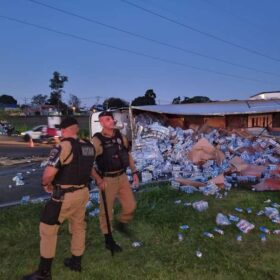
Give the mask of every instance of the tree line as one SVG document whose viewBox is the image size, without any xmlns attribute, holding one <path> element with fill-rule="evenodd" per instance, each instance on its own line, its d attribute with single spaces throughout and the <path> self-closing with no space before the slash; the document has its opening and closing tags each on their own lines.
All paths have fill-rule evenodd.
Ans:
<svg viewBox="0 0 280 280">
<path fill-rule="evenodd" d="M 62 95 L 65 93 L 64 88 L 65 83 L 68 82 L 68 77 L 64 75 L 61 75 L 58 71 L 54 71 L 49 86 L 51 89 L 50 96 L 43 94 L 38 94 L 33 96 L 31 100 L 31 104 L 39 106 L 42 105 L 52 105 L 57 108 L 57 110 L 62 112 L 62 114 L 67 114 L 77 112 L 79 112 L 81 108 L 81 102 L 77 95 L 71 94 L 67 104 L 62 101 Z M 136 97 L 131 103 L 132 107 L 133 106 L 156 105 L 156 98 L 157 96 L 153 89 L 148 89 L 143 96 Z M 129 102 L 126 101 L 120 98 L 111 97 L 104 100 L 102 106 L 104 110 L 116 108 L 124 108 L 129 106 Z M 173 99 L 172 104 L 184 104 L 191 103 L 212 102 L 209 98 L 205 96 L 201 96 L 187 97 L 182 98 L 179 96 Z M 17 105 L 17 100 L 11 96 L 7 95 L 0 95 L 0 103 Z"/>
</svg>

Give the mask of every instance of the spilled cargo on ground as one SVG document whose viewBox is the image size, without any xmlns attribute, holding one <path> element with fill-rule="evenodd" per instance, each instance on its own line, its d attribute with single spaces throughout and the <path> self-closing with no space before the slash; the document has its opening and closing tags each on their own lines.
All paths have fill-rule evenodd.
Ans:
<svg viewBox="0 0 280 280">
<path fill-rule="evenodd" d="M 180 105 L 145 106 L 133 108 L 133 155 L 138 169 L 141 173 L 143 182 L 161 179 L 167 179 L 172 180 L 173 185 L 190 192 L 194 186 L 199 189 L 205 188 L 214 191 L 216 185 L 219 188 L 229 187 L 242 182 L 250 185 L 255 190 L 280 190 L 279 172 L 280 168 L 280 150 L 279 137 L 270 134 L 268 123 L 258 123 L 267 127 L 250 127 L 248 120 L 256 113 L 251 101 L 251 110 L 245 112 L 242 108 L 235 112 L 237 117 L 239 113 L 247 113 L 247 124 L 237 128 L 227 127 L 223 125 L 218 127 L 210 126 L 203 121 L 200 125 L 186 122 L 185 120 L 196 117 L 188 115 L 194 112 L 194 109 L 186 115 L 166 114 L 177 110 L 178 113 L 183 114 Z M 269 113 L 279 117 L 280 105 L 273 107 L 267 106 L 275 103 L 271 100 L 267 102 L 254 102 L 254 106 L 259 108 L 258 115 L 265 108 L 265 114 Z M 239 105 L 247 102 L 229 102 L 227 106 Z M 213 110 L 201 111 L 201 114 L 208 114 L 215 112 Z M 271 125 L 277 124 L 278 117 Z M 220 108 L 220 114 L 226 108 Z M 188 104 L 189 109 L 193 104 Z M 240 119 L 245 117 L 241 114 Z"/>
</svg>

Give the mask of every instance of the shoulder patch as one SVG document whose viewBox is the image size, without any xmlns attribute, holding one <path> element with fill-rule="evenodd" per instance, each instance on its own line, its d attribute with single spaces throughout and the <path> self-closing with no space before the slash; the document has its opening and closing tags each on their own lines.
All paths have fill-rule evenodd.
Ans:
<svg viewBox="0 0 280 280">
<path fill-rule="evenodd" d="M 55 167 L 57 167 L 57 166 L 59 162 L 61 151 L 62 149 L 60 145 L 59 145 L 55 146 L 55 147 L 51 149 L 47 165 Z"/>
</svg>

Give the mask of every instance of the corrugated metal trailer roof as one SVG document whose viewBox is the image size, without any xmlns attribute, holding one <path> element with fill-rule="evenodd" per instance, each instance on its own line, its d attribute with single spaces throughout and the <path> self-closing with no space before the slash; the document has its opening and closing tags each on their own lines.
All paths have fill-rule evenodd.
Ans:
<svg viewBox="0 0 280 280">
<path fill-rule="evenodd" d="M 180 115 L 196 115 L 207 116 L 211 115 L 218 116 L 232 115 L 243 114 L 250 114 L 267 113 L 280 112 L 280 99 L 274 99 L 272 100 L 249 100 L 227 101 L 221 101 L 205 103 L 174 104 L 162 105 L 131 106 L 133 110 L 134 109 L 158 113 Z"/>
</svg>

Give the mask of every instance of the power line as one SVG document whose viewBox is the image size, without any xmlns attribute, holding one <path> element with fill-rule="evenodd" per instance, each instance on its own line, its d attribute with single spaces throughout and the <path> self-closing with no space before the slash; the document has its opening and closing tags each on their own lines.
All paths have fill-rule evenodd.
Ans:
<svg viewBox="0 0 280 280">
<path fill-rule="evenodd" d="M 224 63 L 230 65 L 248 70 L 266 74 L 278 77 L 280 77 L 280 75 L 267 71 L 260 70 L 255 68 L 240 64 L 215 57 L 200 53 L 196 51 L 191 50 L 177 46 L 164 42 L 160 41 L 132 32 L 101 22 L 94 19 L 90 18 L 71 12 L 67 11 L 64 9 L 58 8 L 41 2 L 36 0 L 26 0 L 33 3 L 56 11 L 65 14 L 69 16 L 75 17 L 91 23 L 97 24 L 110 29 L 123 33 L 127 34 L 131 36 L 146 40 L 147 41 L 161 45 L 187 53 L 188 53 L 205 58 Z"/>
<path fill-rule="evenodd" d="M 280 62 L 280 58 L 275 58 L 266 54 L 260 52 L 256 50 L 248 48 L 233 42 L 227 40 L 210 33 L 200 30 L 191 26 L 165 16 L 158 13 L 152 11 L 146 8 L 131 2 L 127 0 L 119 0 L 129 5 L 146 12 L 152 15 L 160 18 L 172 23 L 176 25 L 178 25 L 184 28 L 200 34 L 208 37 L 226 44 L 243 50 L 249 53 L 257 55 L 275 61 Z"/>
<path fill-rule="evenodd" d="M 225 13 L 230 15 L 235 18 L 236 18 L 241 21 L 252 26 L 259 31 L 261 29 L 265 32 L 267 33 L 267 30 L 262 26 L 250 21 L 247 19 L 233 12 L 232 11 L 225 8 L 216 3 L 211 2 L 213 1 L 205 0 L 199 0 L 206 3 L 212 6 L 217 9 L 220 10 Z"/>
<path fill-rule="evenodd" d="M 97 96 L 89 96 L 83 97 L 81 98 L 77 96 L 79 99 L 93 99 L 97 98 L 101 99 L 105 99 L 107 97 Z M 71 95 L 76 95 L 68 92 L 64 92 L 67 94 L 69 94 L 69 98 Z"/>
<path fill-rule="evenodd" d="M 233 74 L 229 74 L 222 72 L 212 70 L 205 68 L 198 67 L 193 65 L 179 62 L 163 58 L 150 55 L 132 50 L 115 46 L 90 39 L 73 34 L 61 31 L 47 27 L 36 24 L 21 20 L 11 17 L 0 15 L 0 18 L 15 22 L 40 29 L 50 32 L 54 33 L 79 40 L 89 43 L 115 50 L 128 53 L 158 61 L 170 64 L 184 67 L 194 69 L 200 71 L 211 73 L 219 75 L 233 78 L 243 80 L 251 81 L 259 83 L 268 83 L 268 82 L 256 79 L 250 78 L 245 77 Z"/>
</svg>

